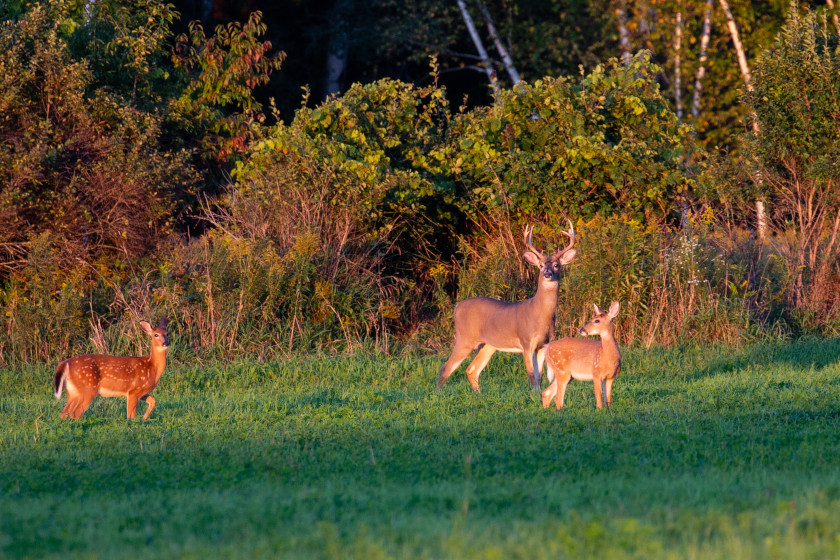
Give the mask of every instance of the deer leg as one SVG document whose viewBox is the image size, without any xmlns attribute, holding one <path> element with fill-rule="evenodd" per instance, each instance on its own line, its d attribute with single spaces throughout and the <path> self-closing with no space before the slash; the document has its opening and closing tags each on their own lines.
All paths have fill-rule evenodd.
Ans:
<svg viewBox="0 0 840 560">
<path fill-rule="evenodd" d="M 546 346 L 542 346 L 537 352 L 537 372 L 542 372 L 543 366 L 545 362 L 545 356 Z M 546 367 L 546 376 L 549 383 L 553 382 L 554 378 L 554 372 L 550 368 Z"/>
<path fill-rule="evenodd" d="M 558 390 L 555 399 L 556 408 L 561 410 L 564 406 L 564 402 L 566 390 L 568 385 L 571 380 L 571 374 L 565 373 L 559 378 L 557 378 L 558 384 Z"/>
<path fill-rule="evenodd" d="M 530 351 L 523 354 L 525 361 L 526 369 L 528 373 L 531 389 L 538 390 L 540 386 L 541 377 L 540 370 L 538 366 L 537 351 Z"/>
<path fill-rule="evenodd" d="M 605 385 L 606 401 L 607 407 L 611 407 L 611 398 L 612 386 L 614 379 L 609 379 L 605 381 Z"/>
<path fill-rule="evenodd" d="M 143 417 L 144 421 L 148 419 L 152 411 L 156 405 L 156 401 L 153 397 L 149 395 L 145 395 L 139 399 L 148 403 L 148 407 L 146 412 Z"/>
<path fill-rule="evenodd" d="M 137 394 L 128 393 L 127 398 L 127 419 L 133 419 L 135 416 L 139 398 Z"/>
<path fill-rule="evenodd" d="M 82 417 L 82 416 L 90 406 L 92 402 L 95 398 L 97 394 L 96 392 L 93 392 L 89 394 L 80 395 L 76 403 L 75 409 L 73 413 L 73 418 L 78 419 Z"/>
<path fill-rule="evenodd" d="M 437 386 L 437 392 L 440 393 L 443 385 L 450 376 L 459 366 L 472 352 L 475 348 L 464 345 L 459 345 L 456 340 L 456 344 L 450 357 L 443 365 L 440 370 Z"/>
<path fill-rule="evenodd" d="M 65 419 L 73 416 L 72 412 L 74 408 L 75 402 L 74 398 L 68 394 L 67 401 L 63 410 L 60 416 L 61 419 Z"/>
<path fill-rule="evenodd" d="M 467 377 L 473 390 L 477 393 L 480 393 L 479 378 L 481 371 L 485 368 L 493 354 L 496 352 L 496 348 L 492 346 L 485 344 L 479 351 L 466 370 Z"/>
<path fill-rule="evenodd" d="M 596 408 L 598 409 L 602 408 L 603 404 L 602 395 L 602 380 L 594 376 L 593 380 L 596 402 Z"/>
<path fill-rule="evenodd" d="M 548 408 L 551 402 L 557 394 L 558 390 L 558 382 L 556 379 L 549 384 L 549 385 L 542 393 L 542 402 L 543 408 Z M 548 366 L 547 371 L 547 375 L 551 375 L 553 377 L 552 367 Z"/>
<path fill-rule="evenodd" d="M 68 400 L 61 417 L 66 418 L 79 419 L 86 410 L 90 403 L 85 403 L 85 396 L 82 394 L 74 394 L 72 395 L 68 394 Z"/>
</svg>

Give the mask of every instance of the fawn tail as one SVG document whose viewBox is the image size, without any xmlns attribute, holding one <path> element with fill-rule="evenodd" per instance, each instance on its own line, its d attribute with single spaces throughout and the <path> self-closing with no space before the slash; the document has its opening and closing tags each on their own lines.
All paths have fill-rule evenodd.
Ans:
<svg viewBox="0 0 840 560">
<path fill-rule="evenodd" d="M 69 365 L 66 360 L 58 364 L 55 375 L 54 380 L 54 392 L 56 399 L 59 399 L 63 390 L 69 370 Z"/>
</svg>

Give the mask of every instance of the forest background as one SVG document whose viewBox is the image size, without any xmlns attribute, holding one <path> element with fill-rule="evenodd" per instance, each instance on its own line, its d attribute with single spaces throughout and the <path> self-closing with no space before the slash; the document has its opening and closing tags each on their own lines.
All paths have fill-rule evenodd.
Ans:
<svg viewBox="0 0 840 560">
<path fill-rule="evenodd" d="M 753 339 L 836 335 L 840 328 L 840 198 L 837 142 L 840 138 L 840 25 L 834 3 L 730 0 L 396 1 L 235 2 L 62 1 L 6 1 L 0 9 L 0 365 L 52 361 L 77 351 L 142 353 L 137 320 L 170 317 L 175 356 L 228 360 L 247 355 L 262 360 L 305 351 L 441 351 L 450 345 L 453 302 L 477 294 L 519 301 L 532 293 L 535 280 L 521 258 L 523 226 L 536 223 L 535 244 L 547 251 L 564 242 L 560 231 L 570 219 L 578 233 L 579 255 L 562 278 L 557 334 L 570 334 L 595 304 L 621 300 L 620 339 L 628 345 L 737 344 Z"/>
</svg>

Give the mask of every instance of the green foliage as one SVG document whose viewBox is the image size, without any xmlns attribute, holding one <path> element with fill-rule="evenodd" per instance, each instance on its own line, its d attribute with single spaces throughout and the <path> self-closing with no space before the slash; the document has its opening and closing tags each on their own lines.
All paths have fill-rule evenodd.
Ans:
<svg viewBox="0 0 840 560">
<path fill-rule="evenodd" d="M 24 247 L 30 237 L 47 231 L 63 241 L 60 249 L 63 262 L 98 262 L 110 268 L 119 267 L 152 251 L 173 225 L 172 187 L 189 185 L 196 180 L 182 153 L 162 151 L 159 144 L 161 118 L 125 105 L 121 98 L 104 89 L 94 90 L 94 78 L 88 62 L 75 60 L 65 38 L 63 2 L 48 8 L 39 4 L 17 21 L 5 21 L 0 29 L 0 115 L 0 207 L 0 243 L 7 247 Z"/>
<path fill-rule="evenodd" d="M 659 88 L 663 71 L 643 52 L 625 66 L 613 60 L 575 78 L 544 78 L 501 91 L 491 106 L 451 111 L 437 56 L 432 59 L 431 85 L 417 87 L 390 78 L 356 86 L 313 107 L 307 94 L 293 121 L 268 126 L 256 94 L 285 58 L 272 52 L 262 14 L 206 32 L 196 22 L 169 47 L 179 14 L 165 2 L 89 2 L 8 3 L 0 32 L 0 274 L 5 315 L 0 344 L 0 361 L 52 359 L 59 350 L 126 348 L 136 320 L 167 314 L 180 321 L 186 352 L 217 357 L 255 355 L 265 358 L 301 349 L 350 350 L 370 343 L 387 350 L 390 336 L 439 349 L 448 346 L 452 303 L 475 294 L 521 301 L 533 291 L 533 281 L 520 257 L 522 223 L 545 224 L 537 235 L 555 240 L 566 215 L 577 220 L 580 253 L 563 281 L 557 328 L 568 330 L 585 319 L 591 303 L 622 299 L 626 341 L 633 344 L 675 344 L 683 340 L 729 340 L 806 331 L 835 332 L 840 321 L 836 237 L 831 234 L 838 203 L 831 139 L 835 129 L 836 46 L 824 20 L 792 16 L 774 51 L 757 62 L 755 94 L 747 97 L 764 127 L 745 142 L 764 179 L 751 190 L 744 187 L 738 159 L 720 167 L 696 151 L 690 128 L 680 124 Z M 571 1 L 538 6 L 527 1 L 488 6 L 508 39 L 543 32 L 546 40 L 520 56 L 536 69 L 543 54 L 565 65 L 596 51 L 567 53 L 547 36 L 554 23 L 536 24 L 539 14 L 554 13 L 559 21 L 577 21 L 583 10 L 607 22 L 609 4 Z M 757 189 L 767 195 L 777 235 L 769 252 L 731 226 Z M 453 5 L 417 1 L 402 7 L 378 3 L 393 15 L 430 6 L 428 26 L 461 24 Z M 758 10 L 732 2 L 745 31 L 763 29 L 777 4 Z M 797 213 L 807 198 L 821 202 L 810 223 Z M 344 2 L 333 15 L 371 24 Z M 203 224 L 189 241 L 171 236 L 199 219 Z M 712 203 L 701 217 L 691 205 L 696 192 Z M 640 33 L 639 5 L 632 5 L 629 27 Z M 613 40 L 610 34 L 593 30 L 599 49 Z M 590 31 L 572 27 L 564 40 L 590 36 Z M 651 45 L 665 37 L 664 27 L 650 30 Z M 667 15 L 673 3 L 650 4 Z M 795 185 L 811 188 L 810 195 L 795 192 Z M 348 35 L 351 44 L 371 43 Z M 201 196 L 223 192 L 217 201 Z"/>
<path fill-rule="evenodd" d="M 467 191 L 461 206 L 471 215 L 509 213 L 516 217 L 567 214 L 581 216 L 627 210 L 638 215 L 666 213 L 675 197 L 688 189 L 690 182 L 681 164 L 690 147 L 689 128 L 680 125 L 664 99 L 654 78 L 658 68 L 650 63 L 646 54 L 639 54 L 629 67 L 612 60 L 606 69 L 600 66 L 576 83 L 564 78 L 547 78 L 504 91 L 495 105 L 458 116 L 451 135 L 454 143 L 444 148 L 438 157 L 449 172 L 461 180 Z"/>
<path fill-rule="evenodd" d="M 771 227 L 775 230 L 774 248 L 780 257 L 788 275 L 787 297 L 803 328 L 810 330 L 821 324 L 837 324 L 840 310 L 838 259 L 840 255 L 840 159 L 836 150 L 840 127 L 840 50 L 834 28 L 826 16 L 810 12 L 803 16 L 793 8 L 774 46 L 760 57 L 755 66 L 755 89 L 745 95 L 745 103 L 757 115 L 758 125 L 756 132 L 743 137 L 748 151 L 756 165 L 752 171 L 759 188 L 769 200 L 773 210 Z"/>
<path fill-rule="evenodd" d="M 429 216 L 429 199 L 440 198 L 447 190 L 446 180 L 436 176 L 437 168 L 428 156 L 445 138 L 449 117 L 444 90 L 433 86 L 418 89 L 395 80 L 383 80 L 367 85 L 356 84 L 340 97 L 330 99 L 314 109 L 301 108 L 290 126 L 280 124 L 269 130 L 264 141 L 257 145 L 248 164 L 241 166 L 236 176 L 249 192 L 260 189 L 260 182 L 249 183 L 250 174 L 267 166 L 288 160 L 309 161 L 308 166 L 318 166 L 336 176 L 336 187 L 328 194 L 327 202 L 334 206 L 347 202 L 354 204 L 362 219 L 375 223 L 386 215 L 397 219 L 422 213 Z"/>
<path fill-rule="evenodd" d="M 267 237 L 256 239 L 217 232 L 176 250 L 156 293 L 166 308 L 170 309 L 182 325 L 182 334 L 190 340 L 193 350 L 203 353 L 220 353 L 219 357 L 234 355 L 273 356 L 280 352 L 315 348 L 348 350 L 372 334 L 380 305 L 376 278 L 347 261 L 331 263 L 318 235 L 302 230 L 289 246 L 280 247 Z"/>
<path fill-rule="evenodd" d="M 257 134 L 257 125 L 263 121 L 262 107 L 253 94 L 254 88 L 267 83 L 272 72 L 279 69 L 285 57 L 283 52 L 271 54 L 272 43 L 258 39 L 267 32 L 260 12 L 253 12 L 246 23 L 233 22 L 215 27 L 213 37 L 207 37 L 200 22 L 190 22 L 188 33 L 177 38 L 173 60 L 175 68 L 188 76 L 188 81 L 176 99 L 172 100 L 168 117 L 181 128 L 198 136 L 203 150 L 214 159 L 225 162 L 240 156 L 246 151 L 247 143 Z"/>
<path fill-rule="evenodd" d="M 36 363 L 49 362 L 57 355 L 64 355 L 81 344 L 88 325 L 84 324 L 81 310 L 85 304 L 85 297 L 90 285 L 83 269 L 78 269 L 68 274 L 60 266 L 61 261 L 49 234 L 43 233 L 33 239 L 26 265 L 0 290 L 0 312 L 2 316 L 0 335 L 0 363 L 8 361 Z"/>
<path fill-rule="evenodd" d="M 571 383 L 565 411 L 545 410 L 529 391 L 520 355 L 496 356 L 483 375 L 483 394 L 472 394 L 462 372 L 453 377 L 441 395 L 433 394 L 440 358 L 386 357 L 361 353 L 351 357 L 310 356 L 261 364 L 246 360 L 231 364 L 171 360 L 154 394 L 158 404 L 149 421 L 125 421 L 125 399 L 97 399 L 80 422 L 60 421 L 61 406 L 51 395 L 52 368 L 0 369 L 0 408 L 4 429 L 0 433 L 0 555 L 7 557 L 72 558 L 121 556 L 128 547 L 142 557 L 289 558 L 831 558 L 839 555 L 840 457 L 836 403 L 840 396 L 839 342 L 802 340 L 794 344 L 682 349 L 626 350 L 611 410 L 595 411 L 592 383 Z"/>
<path fill-rule="evenodd" d="M 152 112 L 166 92 L 171 78 L 171 68 L 168 63 L 172 26 L 179 16 L 173 5 L 157 0 L 127 2 L 110 0 L 91 3 L 64 1 L 65 19 L 60 23 L 67 34 L 67 39 L 74 58 L 86 60 L 91 65 L 93 83 L 92 89 L 107 90 L 110 95 L 117 95 L 126 103 Z"/>
</svg>

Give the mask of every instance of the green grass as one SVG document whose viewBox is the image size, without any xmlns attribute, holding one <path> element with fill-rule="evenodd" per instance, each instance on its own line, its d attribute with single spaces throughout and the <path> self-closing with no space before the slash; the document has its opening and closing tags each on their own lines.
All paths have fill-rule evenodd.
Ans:
<svg viewBox="0 0 840 560">
<path fill-rule="evenodd" d="M 97 399 L 81 421 L 61 421 L 51 390 L 52 370 L 46 366 L 0 371 L 0 557 L 11 558 L 276 558 L 737 558 L 840 558 L 840 341 L 809 341 L 734 349 L 626 351 L 611 410 L 595 411 L 592 384 L 572 382 L 565 411 L 543 410 L 530 390 L 520 356 L 497 354 L 482 376 L 483 394 L 473 395 L 460 368 L 437 396 L 433 391 L 441 358 L 317 357 L 266 364 L 209 365 L 171 364 L 155 392 L 159 404 L 149 421 L 126 421 L 124 399 Z"/>
</svg>

